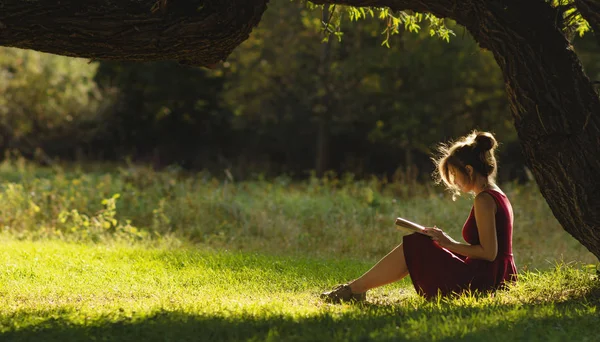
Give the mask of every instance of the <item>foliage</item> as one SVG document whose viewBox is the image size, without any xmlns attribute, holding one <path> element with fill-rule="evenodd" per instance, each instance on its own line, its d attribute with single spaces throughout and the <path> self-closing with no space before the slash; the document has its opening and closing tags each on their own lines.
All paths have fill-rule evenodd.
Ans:
<svg viewBox="0 0 600 342">
<path fill-rule="evenodd" d="M 130 220 L 126 220 L 124 224 L 116 219 L 116 200 L 121 196 L 117 193 L 111 197 L 102 200 L 103 209 L 91 217 L 80 213 L 75 209 L 68 211 L 63 210 L 58 216 L 58 227 L 63 228 L 59 231 L 66 231 L 85 240 L 97 241 L 107 235 L 119 238 L 134 238 L 143 239 L 148 233 L 140 231 L 132 225 Z"/>
<path fill-rule="evenodd" d="M 587 32 L 591 30 L 589 23 L 584 19 L 577 9 L 574 0 L 550 0 L 549 2 L 551 6 L 558 9 L 561 16 L 563 29 L 570 37 L 573 33 L 577 33 L 581 37 Z"/>
<path fill-rule="evenodd" d="M 229 61 L 225 100 L 234 110 L 237 127 L 252 127 L 254 132 L 266 135 L 248 139 L 248 145 L 281 156 L 280 160 L 292 170 L 299 169 L 295 165 L 310 165 L 320 142 L 319 125 L 323 119 L 326 123 L 330 149 L 330 164 L 334 170 L 348 170 L 359 174 L 366 169 L 376 173 L 391 173 L 398 167 L 405 168 L 415 164 L 424 175 L 429 167 L 429 152 L 438 141 L 463 134 L 474 127 L 495 131 L 499 139 L 508 146 L 516 141 L 506 101 L 501 74 L 490 53 L 482 52 L 468 35 L 445 44 L 429 39 L 426 32 L 409 35 L 399 35 L 389 49 L 381 49 L 378 42 L 380 26 L 378 20 L 362 20 L 343 27 L 345 39 L 342 43 L 335 41 L 320 43 L 321 27 L 320 10 L 275 2 L 264 16 L 262 23 L 248 40 L 235 50 Z M 322 53 L 327 43 L 330 51 L 328 60 Z M 338 6 L 332 13 L 344 13 Z M 450 23 L 449 27 L 456 29 L 456 23 Z"/>
<path fill-rule="evenodd" d="M 337 36 L 341 38 L 342 33 L 339 29 L 341 25 L 343 13 L 347 12 L 350 22 L 368 18 L 377 18 L 385 23 L 385 28 L 383 32 L 385 39 L 381 44 L 390 47 L 390 36 L 394 34 L 399 34 L 401 28 L 409 32 L 418 33 L 421 29 L 420 23 L 426 20 L 429 24 L 429 32 L 431 36 L 436 36 L 448 42 L 451 36 L 455 36 L 454 31 L 447 27 L 445 18 L 439 18 L 429 13 L 421 13 L 410 11 L 394 11 L 386 7 L 360 7 L 332 5 L 315 5 L 310 2 L 306 2 L 308 8 L 314 9 L 319 8 L 323 9 L 327 6 L 333 14 L 338 7 L 338 11 L 332 17 L 334 20 L 333 25 L 338 28 L 335 32 Z M 560 23 L 566 33 L 571 37 L 571 33 L 577 33 L 580 37 L 592 29 L 589 24 L 583 17 L 575 5 L 575 0 L 546 0 L 551 6 L 559 10 Z M 326 31 L 329 26 L 329 21 L 324 26 L 323 30 Z"/>
<path fill-rule="evenodd" d="M 101 93 L 93 80 L 99 63 L 90 63 L 86 60 L 53 55 L 30 50 L 22 50 L 0 47 L 0 109 L 0 132 L 2 139 L 0 146 L 3 150 L 7 148 L 19 149 L 21 152 L 33 155 L 35 151 L 67 136 L 76 144 L 85 141 L 85 136 L 80 130 L 82 125 L 95 120 L 96 114 L 101 110 L 105 96 Z"/>
<path fill-rule="evenodd" d="M 95 78 L 103 90 L 117 92 L 115 105 L 107 119 L 108 125 L 114 129 L 101 136 L 97 136 L 94 147 L 101 146 L 108 154 L 117 158 L 130 158 L 151 162 L 158 167 L 174 164 L 189 167 L 199 167 L 207 164 L 207 160 L 215 158 L 215 150 L 226 150 L 227 141 L 233 136 L 229 126 L 230 112 L 220 104 L 220 93 L 223 81 L 222 77 L 202 69 L 189 67 L 169 62 L 141 63 L 128 63 L 102 62 Z"/>
<path fill-rule="evenodd" d="M 461 297 L 426 301 L 417 296 L 408 280 L 371 291 L 366 305 L 327 305 L 317 298 L 318 293 L 338 282 L 358 276 L 370 267 L 371 263 L 340 258 L 325 259 L 303 256 L 276 257 L 263 254 L 162 247 L 155 248 L 117 244 L 88 245 L 59 242 L 20 242 L 5 237 L 1 239 L 0 262 L 0 335 L 7 341 L 56 341 L 102 339 L 114 341 L 164 341 L 203 340 L 234 341 L 249 340 L 341 341 L 438 340 L 503 341 L 594 340 L 599 320 L 600 287 L 593 267 L 559 264 L 546 272 L 521 272 L 519 282 L 507 291 L 498 292 L 495 296 L 466 294 Z"/>
<path fill-rule="evenodd" d="M 324 23 L 323 31 L 330 31 L 325 33 L 327 37 L 329 32 L 334 34 L 341 40 L 342 35 L 341 26 L 343 15 L 346 14 L 351 22 L 371 18 L 377 18 L 385 23 L 385 27 L 382 33 L 386 37 L 381 44 L 390 47 L 390 37 L 395 34 L 399 34 L 401 29 L 403 29 L 409 32 L 418 33 L 421 29 L 421 25 L 424 21 L 428 22 L 430 36 L 436 36 L 448 42 L 451 36 L 455 36 L 454 31 L 447 27 L 445 18 L 438 18 L 429 13 L 420 13 L 409 11 L 394 11 L 386 7 L 359 7 L 336 5 L 315 5 L 306 1 L 307 8 L 312 9 L 323 9 L 327 6 L 328 11 L 331 13 L 330 20 Z M 329 30 L 330 25 L 333 29 Z"/>
</svg>

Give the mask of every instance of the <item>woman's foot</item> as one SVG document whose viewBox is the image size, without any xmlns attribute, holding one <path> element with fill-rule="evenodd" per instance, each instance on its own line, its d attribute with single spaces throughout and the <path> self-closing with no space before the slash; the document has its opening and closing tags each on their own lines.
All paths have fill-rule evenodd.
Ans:
<svg viewBox="0 0 600 342">
<path fill-rule="evenodd" d="M 353 293 L 349 285 L 347 284 L 337 285 L 333 290 L 321 294 L 319 297 L 327 302 L 334 303 L 339 303 L 343 301 L 350 302 L 362 302 L 366 300 L 366 292 L 362 293 Z"/>
</svg>

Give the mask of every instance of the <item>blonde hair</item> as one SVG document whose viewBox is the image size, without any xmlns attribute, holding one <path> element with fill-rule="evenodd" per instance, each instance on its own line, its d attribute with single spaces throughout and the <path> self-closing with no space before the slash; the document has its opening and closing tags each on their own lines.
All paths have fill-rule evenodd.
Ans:
<svg viewBox="0 0 600 342">
<path fill-rule="evenodd" d="M 434 175 L 438 183 L 443 183 L 453 194 L 453 200 L 460 194 L 460 190 L 451 177 L 449 167 L 451 166 L 468 176 L 466 166 L 470 165 L 474 171 L 487 178 L 491 182 L 495 182 L 495 178 L 497 173 L 497 163 L 495 155 L 495 150 L 498 144 L 492 133 L 474 130 L 469 134 L 455 141 L 440 144 L 438 148 L 438 156 L 433 158 L 436 168 Z"/>
</svg>

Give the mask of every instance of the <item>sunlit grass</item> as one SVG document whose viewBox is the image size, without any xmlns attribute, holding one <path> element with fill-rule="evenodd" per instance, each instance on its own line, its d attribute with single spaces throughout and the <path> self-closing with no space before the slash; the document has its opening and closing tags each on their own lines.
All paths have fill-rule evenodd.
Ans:
<svg viewBox="0 0 600 342">
<path fill-rule="evenodd" d="M 593 340 L 600 318 L 597 312 L 600 286 L 592 270 L 579 265 L 559 266 L 544 272 L 525 272 L 515 287 L 492 296 L 464 296 L 427 302 L 416 294 L 408 280 L 372 291 L 366 305 L 329 305 L 318 300 L 318 293 L 343 279 L 350 279 L 364 272 L 371 264 L 354 260 L 305 257 L 278 257 L 248 252 L 206 250 L 194 248 L 164 248 L 138 247 L 116 243 L 96 245 L 55 241 L 27 242 L 5 237 L 0 240 L 0 332 L 3 340 L 207 340 L 378 340 L 430 340 L 459 339 L 492 341 L 509 340 L 578 340 Z"/>
<path fill-rule="evenodd" d="M 158 172 L 142 167 L 102 168 L 86 166 L 51 169 L 36 167 L 20 159 L 0 163 L 0 208 L 0 340 L 14 341 L 117 340 L 179 341 L 268 340 L 342 341 L 351 340 L 474 340 L 495 341 L 518 340 L 595 340 L 593 333 L 600 322 L 597 310 L 600 290 L 594 257 L 560 228 L 534 184 L 503 186 L 515 209 L 514 249 L 521 280 L 508 290 L 491 295 L 466 295 L 427 302 L 416 294 L 409 279 L 370 291 L 366 305 L 330 305 L 319 300 L 318 294 L 336 284 L 356 278 L 401 241 L 401 236 L 393 227 L 393 219 L 399 215 L 429 225 L 438 224 L 457 238 L 473 201 L 466 196 L 453 203 L 449 196 L 433 186 L 382 180 L 358 181 L 346 176 L 296 182 L 284 176 L 268 181 L 259 178 L 245 182 L 217 178 L 205 173 L 187 174 L 176 169 Z"/>
</svg>

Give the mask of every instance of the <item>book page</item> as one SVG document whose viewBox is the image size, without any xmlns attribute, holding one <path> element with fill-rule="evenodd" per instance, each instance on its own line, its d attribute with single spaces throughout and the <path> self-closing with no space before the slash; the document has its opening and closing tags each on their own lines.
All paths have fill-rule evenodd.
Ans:
<svg viewBox="0 0 600 342">
<path fill-rule="evenodd" d="M 403 218 L 399 217 L 395 220 L 395 224 L 397 228 L 408 233 L 415 233 L 413 232 L 423 233 L 424 227 L 423 226 Z"/>
</svg>

